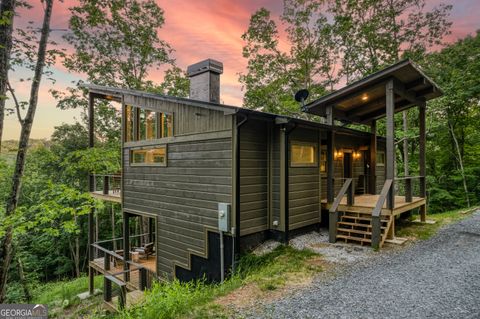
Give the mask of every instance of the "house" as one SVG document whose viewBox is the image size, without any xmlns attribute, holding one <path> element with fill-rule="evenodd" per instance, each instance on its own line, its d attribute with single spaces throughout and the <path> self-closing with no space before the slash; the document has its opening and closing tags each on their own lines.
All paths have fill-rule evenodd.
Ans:
<svg viewBox="0 0 480 319">
<path fill-rule="evenodd" d="M 402 61 L 310 103 L 303 107 L 304 112 L 326 118 L 323 123 L 220 104 L 220 75 L 224 69 L 221 62 L 206 60 L 188 67 L 188 74 L 191 80 L 190 98 L 179 98 L 126 89 L 89 85 L 90 146 L 94 147 L 94 99 L 105 99 L 119 102 L 122 106 L 122 170 L 120 175 L 90 176 L 90 192 L 97 198 L 121 203 L 123 214 L 123 238 L 93 242 L 94 219 L 90 213 L 90 288 L 93 293 L 93 273 L 98 272 L 105 274 L 105 301 L 112 302 L 112 283 L 121 287 L 123 303 L 128 290 L 147 288 L 152 278 L 189 280 L 203 277 L 211 281 L 220 281 L 233 266 L 240 253 L 270 238 L 285 242 L 293 235 L 318 228 L 320 224 L 328 225 L 331 243 L 339 240 L 381 247 L 386 239 L 394 236 L 395 216 L 417 208 L 425 221 L 426 205 L 425 168 L 425 102 L 441 95 L 441 90 L 411 60 Z M 395 177 L 394 113 L 417 106 L 420 126 L 419 139 L 419 176 Z M 134 233 L 130 223 L 141 217 L 148 220 L 148 234 Z M 386 137 L 377 136 L 376 122 L 386 117 Z M 367 132 L 346 128 L 342 123 L 366 124 L 371 129 Z"/>
</svg>

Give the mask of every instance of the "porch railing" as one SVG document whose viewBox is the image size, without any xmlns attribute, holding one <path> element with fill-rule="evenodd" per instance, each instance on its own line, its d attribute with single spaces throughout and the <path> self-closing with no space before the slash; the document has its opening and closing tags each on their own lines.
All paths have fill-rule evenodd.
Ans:
<svg viewBox="0 0 480 319">
<path fill-rule="evenodd" d="M 418 194 L 418 197 L 425 198 L 425 191 L 424 187 L 425 183 L 425 176 L 403 176 L 395 178 L 396 190 L 396 194 L 400 196 L 405 196 L 405 202 L 412 202 L 414 194 Z"/>
<path fill-rule="evenodd" d="M 351 206 L 354 205 L 354 199 L 355 195 L 353 182 L 353 178 L 347 178 L 330 208 L 329 211 L 330 216 L 329 221 L 329 230 L 330 228 L 329 237 L 329 241 L 333 243 L 336 241 L 337 233 L 338 212 L 338 208 L 344 196 L 347 195 L 347 205 Z"/>
<path fill-rule="evenodd" d="M 388 195 L 391 190 L 392 184 L 393 183 L 392 179 L 387 179 L 384 183 L 382 190 L 375 206 L 372 212 L 372 234 L 371 241 L 372 247 L 377 248 L 379 247 L 381 239 L 381 212 L 384 204 Z"/>
<path fill-rule="evenodd" d="M 157 278 L 155 272 L 146 267 L 140 262 L 135 262 L 131 260 L 125 260 L 123 247 L 123 238 L 114 238 L 112 239 L 99 241 L 92 244 L 94 262 L 105 270 L 104 283 L 104 300 L 110 303 L 114 296 L 114 292 L 112 288 L 113 283 L 118 287 L 117 297 L 118 295 L 119 308 L 125 307 L 127 295 L 127 287 L 129 286 L 139 290 L 143 290 L 151 288 L 153 281 Z M 130 236 L 130 240 L 135 240 L 143 236 L 151 235 L 153 234 L 141 234 L 139 235 Z"/>
<path fill-rule="evenodd" d="M 120 196 L 121 186 L 121 180 L 122 178 L 120 174 L 92 174 L 91 177 L 93 180 L 94 189 L 92 190 L 95 192 L 100 192 L 105 195 Z"/>
</svg>

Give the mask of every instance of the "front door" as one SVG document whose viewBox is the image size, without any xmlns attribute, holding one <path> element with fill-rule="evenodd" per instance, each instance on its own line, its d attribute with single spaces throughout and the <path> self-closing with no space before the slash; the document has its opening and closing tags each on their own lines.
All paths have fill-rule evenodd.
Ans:
<svg viewBox="0 0 480 319">
<path fill-rule="evenodd" d="M 352 176 L 352 153 L 346 153 L 345 151 L 344 156 L 344 163 L 343 172 L 344 178 L 351 178 Z"/>
</svg>

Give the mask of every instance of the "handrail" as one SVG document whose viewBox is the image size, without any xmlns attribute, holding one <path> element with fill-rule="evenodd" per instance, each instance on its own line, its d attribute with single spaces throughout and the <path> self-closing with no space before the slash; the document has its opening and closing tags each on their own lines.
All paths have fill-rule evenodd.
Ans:
<svg viewBox="0 0 480 319">
<path fill-rule="evenodd" d="M 347 201 L 350 206 L 354 204 L 353 187 L 353 178 L 347 178 L 343 185 L 329 210 L 330 214 L 336 212 L 341 201 L 347 192 L 347 190 L 349 191 L 347 195 Z"/>
<path fill-rule="evenodd" d="M 425 176 L 417 175 L 415 176 L 404 176 L 396 177 L 395 180 L 396 181 L 406 180 L 419 179 L 423 178 Z"/>
<path fill-rule="evenodd" d="M 381 212 L 382 209 L 389 191 L 390 191 L 391 186 L 393 181 L 392 179 L 386 179 L 375 207 L 372 213 L 372 216 L 377 217 L 375 216 L 380 216 Z"/>
<path fill-rule="evenodd" d="M 111 242 L 119 240 L 123 240 L 125 238 L 121 237 L 116 237 L 118 238 L 114 238 L 98 241 L 95 242 L 96 244 L 103 243 Z M 129 238 L 135 238 L 150 235 L 150 233 L 145 233 L 141 234 L 133 235 L 129 236 Z M 155 234 L 155 232 L 151 233 L 154 234 Z"/>
<path fill-rule="evenodd" d="M 329 210 L 329 241 L 332 243 L 336 243 L 337 231 L 338 214 L 337 210 L 339 205 L 341 201 L 347 192 L 347 204 L 351 206 L 354 204 L 354 187 L 352 178 L 348 178 L 344 183 L 333 203 Z"/>
<path fill-rule="evenodd" d="M 375 207 L 372 212 L 372 230 L 371 243 L 373 248 L 379 248 L 380 243 L 381 239 L 381 224 L 380 217 L 383 206 L 388 195 L 391 189 L 393 183 L 393 179 L 386 179 Z"/>
</svg>

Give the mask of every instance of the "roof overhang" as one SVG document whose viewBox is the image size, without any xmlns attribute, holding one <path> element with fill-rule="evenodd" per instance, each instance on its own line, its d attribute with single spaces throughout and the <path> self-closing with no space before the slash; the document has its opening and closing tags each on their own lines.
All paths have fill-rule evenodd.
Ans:
<svg viewBox="0 0 480 319">
<path fill-rule="evenodd" d="M 389 81 L 393 81 L 394 85 L 395 99 L 395 113 L 417 105 L 422 105 L 427 101 L 443 95 L 442 90 L 411 61 L 407 59 L 370 75 L 343 88 L 322 97 L 310 103 L 305 106 L 305 112 L 322 116 L 327 116 L 327 108 L 332 107 L 334 119 L 355 123 L 368 123 L 374 120 L 384 117 L 386 114 L 386 85 Z"/>
</svg>

